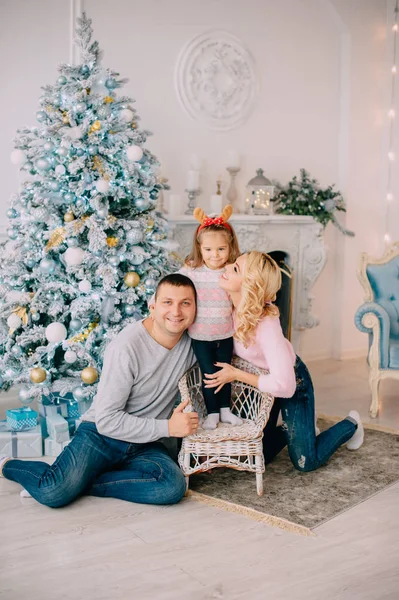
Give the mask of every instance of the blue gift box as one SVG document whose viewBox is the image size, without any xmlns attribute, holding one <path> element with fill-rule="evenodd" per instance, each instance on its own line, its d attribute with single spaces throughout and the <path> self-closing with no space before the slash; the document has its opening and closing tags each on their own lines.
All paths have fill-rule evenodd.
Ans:
<svg viewBox="0 0 399 600">
<path fill-rule="evenodd" d="M 37 424 L 38 413 L 29 407 L 22 407 L 24 408 L 12 409 L 8 409 L 6 412 L 6 418 L 7 424 L 10 429 L 14 431 L 22 431 L 34 428 Z"/>
</svg>

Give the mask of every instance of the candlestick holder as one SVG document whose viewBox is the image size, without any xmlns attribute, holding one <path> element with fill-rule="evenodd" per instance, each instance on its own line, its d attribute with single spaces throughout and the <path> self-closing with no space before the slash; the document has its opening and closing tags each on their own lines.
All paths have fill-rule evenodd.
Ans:
<svg viewBox="0 0 399 600">
<path fill-rule="evenodd" d="M 230 184 L 226 196 L 230 204 L 232 205 L 234 214 L 240 213 L 240 209 L 237 202 L 238 198 L 237 190 L 235 184 L 235 180 L 237 175 L 240 170 L 240 167 L 227 167 L 227 171 L 229 172 L 230 176 Z"/>
<path fill-rule="evenodd" d="M 184 214 L 191 215 L 192 215 L 194 210 L 196 207 L 196 197 L 200 195 L 201 194 L 201 190 L 199 187 L 198 189 L 190 190 L 186 189 L 185 192 L 187 192 L 188 196 L 188 205 L 186 210 Z"/>
<path fill-rule="evenodd" d="M 168 178 L 162 176 L 157 179 L 158 183 L 164 186 L 160 189 L 155 207 L 155 210 L 163 214 L 168 214 L 168 210 L 165 208 L 164 203 L 164 189 L 171 189 L 166 185 L 168 181 Z"/>
</svg>

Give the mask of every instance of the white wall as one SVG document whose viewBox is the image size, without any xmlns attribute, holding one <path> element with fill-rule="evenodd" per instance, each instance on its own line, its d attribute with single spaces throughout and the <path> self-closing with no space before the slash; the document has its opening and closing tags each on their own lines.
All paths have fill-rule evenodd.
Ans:
<svg viewBox="0 0 399 600">
<path fill-rule="evenodd" d="M 183 194 L 190 156 L 195 153 L 204 160 L 201 184 L 204 192 L 200 200 L 205 207 L 219 173 L 224 173 L 229 149 L 236 149 L 242 156 L 242 168 L 237 183 L 243 194 L 245 184 L 260 165 L 268 176 L 285 182 L 304 166 L 323 184 L 336 183 L 348 198 L 346 225 L 356 231 L 356 239 L 346 239 L 329 227 L 326 233 L 329 255 L 328 263 L 314 289 L 314 312 L 321 318 L 321 326 L 305 333 L 302 353 L 304 357 L 349 356 L 366 351 L 366 337 L 355 329 L 352 316 L 363 297 L 355 275 L 356 258 L 361 251 L 378 252 L 382 234 L 381 203 L 385 166 L 384 144 L 386 129 L 384 114 L 388 81 L 385 30 L 387 9 L 385 0 L 369 0 L 252 0 L 83 0 L 84 7 L 93 21 L 95 35 L 104 51 L 104 64 L 131 79 L 124 90 L 136 99 L 142 125 L 155 133 L 148 144 L 161 161 L 174 193 Z M 74 2 L 43 0 L 1 0 L 0 5 L 0 61 L 4 93 L 0 95 L 0 175 L 3 183 L 0 201 L 2 230 L 7 199 L 17 188 L 19 176 L 8 161 L 15 129 L 26 123 L 33 123 L 41 86 L 55 81 L 57 63 L 69 61 L 69 15 Z M 240 38 L 254 55 L 260 80 L 260 92 L 256 108 L 246 123 L 234 131 L 219 133 L 209 131 L 185 114 L 176 97 L 173 80 L 175 64 L 181 48 L 195 36 L 211 29 L 224 29 Z"/>
</svg>

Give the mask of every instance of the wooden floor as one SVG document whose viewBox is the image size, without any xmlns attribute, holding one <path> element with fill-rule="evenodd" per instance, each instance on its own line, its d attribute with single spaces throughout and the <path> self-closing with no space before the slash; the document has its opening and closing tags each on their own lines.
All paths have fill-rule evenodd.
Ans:
<svg viewBox="0 0 399 600">
<path fill-rule="evenodd" d="M 111 499 L 83 498 L 65 509 L 54 510 L 43 507 L 31 499 L 19 499 L 19 485 L 0 479 L 1 520 L 0 597 L 9 600 L 99 600 L 162 599 L 329 600 L 399 600 L 399 483 L 317 528 L 314 537 L 299 536 L 186 499 L 177 506 L 161 508 L 131 504 Z M 368 402 L 367 373 L 363 361 L 320 361 L 310 365 L 315 384 L 318 412 L 343 416 L 353 407 L 367 417 Z M 379 423 L 399 430 L 399 383 L 389 382 L 384 385 Z M 0 397 L 0 417 L 12 399 Z"/>
</svg>

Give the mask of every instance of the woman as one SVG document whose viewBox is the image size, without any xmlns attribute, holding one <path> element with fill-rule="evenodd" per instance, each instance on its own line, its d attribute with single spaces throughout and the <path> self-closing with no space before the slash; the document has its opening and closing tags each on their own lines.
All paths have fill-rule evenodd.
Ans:
<svg viewBox="0 0 399 600">
<path fill-rule="evenodd" d="M 220 280 L 220 286 L 230 294 L 235 312 L 234 354 L 263 369 L 267 369 L 270 374 L 260 375 L 250 374 L 225 363 L 216 363 L 221 369 L 213 374 L 205 374 L 204 381 L 206 387 L 219 389 L 225 384 L 235 380 L 242 381 L 276 397 L 264 434 L 263 440 L 265 461 L 269 462 L 287 445 L 292 464 L 300 471 L 312 471 L 325 463 L 340 446 L 346 442 L 348 449 L 357 449 L 363 444 L 364 430 L 357 411 L 351 411 L 345 419 L 316 436 L 314 424 L 314 394 L 312 380 L 304 363 L 296 356 L 290 343 L 283 335 L 278 316 L 278 308 L 272 304 L 281 285 L 281 272 L 275 261 L 265 253 L 253 251 L 239 257 L 234 264 L 228 265 Z M 277 426 L 277 420 L 281 409 L 284 424 Z"/>
</svg>

